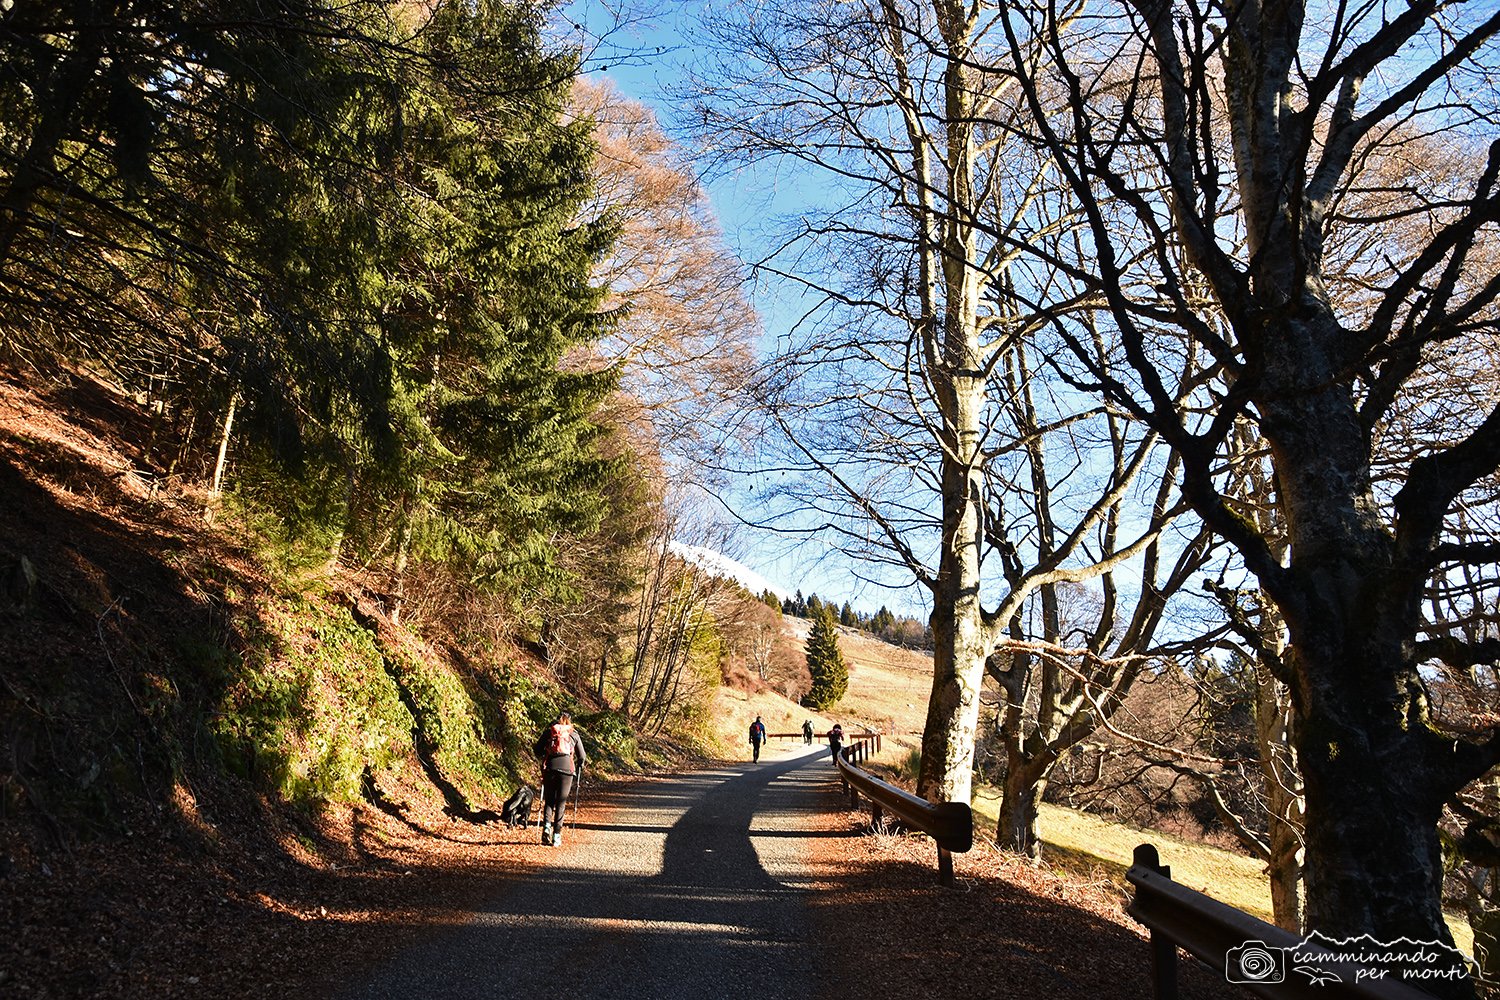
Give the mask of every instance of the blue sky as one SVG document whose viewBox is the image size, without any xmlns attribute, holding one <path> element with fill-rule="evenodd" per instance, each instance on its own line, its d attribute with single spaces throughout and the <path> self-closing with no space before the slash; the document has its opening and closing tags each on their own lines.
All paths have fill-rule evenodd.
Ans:
<svg viewBox="0 0 1500 1000">
<path fill-rule="evenodd" d="M 609 78 L 622 93 L 651 107 L 670 136 L 682 140 L 682 104 L 677 92 L 688 83 L 688 69 L 699 55 L 691 39 L 695 3 L 663 3 L 633 13 L 593 0 L 580 0 L 562 9 L 559 20 L 569 41 L 583 46 L 587 74 Z M 766 577 L 775 588 L 852 602 L 857 609 L 871 613 L 884 604 L 895 612 L 925 618 L 927 612 L 915 588 L 885 589 L 860 581 L 843 555 L 820 544 L 743 528 L 726 554 Z M 778 217 L 796 214 L 808 190 L 806 178 L 790 177 L 768 169 L 702 177 L 729 246 L 748 262 L 760 258 Z M 767 355 L 806 311 L 795 288 L 763 281 L 754 288 L 752 297 L 764 329 L 761 352 Z M 744 479 L 722 498 L 725 504 L 750 512 L 766 484 Z"/>
</svg>

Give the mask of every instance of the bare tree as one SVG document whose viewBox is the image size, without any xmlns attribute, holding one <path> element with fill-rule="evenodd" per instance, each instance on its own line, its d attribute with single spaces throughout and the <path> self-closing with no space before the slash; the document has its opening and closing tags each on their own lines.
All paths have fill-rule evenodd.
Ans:
<svg viewBox="0 0 1500 1000">
<path fill-rule="evenodd" d="M 696 562 L 683 557 L 673 543 L 687 537 L 699 545 L 723 550 L 725 537 L 675 497 L 656 508 L 650 537 L 642 550 L 636 605 L 631 629 L 618 642 L 628 653 L 614 672 L 614 684 L 600 683 L 606 701 L 614 700 L 618 711 L 642 732 L 659 733 L 677 721 L 696 715 L 694 708 L 721 680 L 720 660 L 735 635 L 744 630 L 752 609 L 768 610 L 735 582 L 717 576 Z"/>
<path fill-rule="evenodd" d="M 701 136 L 726 163 L 773 165 L 823 199 L 783 227 L 780 245 L 757 264 L 761 272 L 801 285 L 813 309 L 758 387 L 779 447 L 763 466 L 775 474 L 762 522 L 822 536 L 865 560 L 866 572 L 884 581 L 892 568 L 919 584 L 932 606 L 934 671 L 918 791 L 933 800 L 968 799 L 984 663 L 1032 601 L 1056 585 L 1104 577 L 1146 554 L 1179 510 L 1164 483 L 1172 475 L 1153 434 L 1120 410 L 1101 406 L 1067 380 L 1091 377 L 1087 365 L 1060 371 L 1054 346 L 1045 342 L 1050 315 L 1023 307 L 1023 291 L 1065 310 L 1051 268 L 1026 262 L 1004 236 L 1055 243 L 1068 232 L 1070 206 L 1060 201 L 1052 171 L 1005 123 L 1025 110 L 1011 82 L 974 62 L 995 24 L 948 0 L 790 3 L 762 0 L 707 19 L 727 59 L 703 77 L 694 110 Z M 1165 594 L 1151 591 L 1130 630 L 1114 631 L 1115 584 L 1100 583 L 1112 611 L 1094 632 L 1101 643 L 1148 642 Z M 1170 566 L 1192 543 L 1165 554 L 1161 583 L 1184 577 Z M 1108 365 L 1111 348 L 1101 336 L 1094 364 Z M 1125 511 L 1149 496 L 1140 517 Z"/>
<path fill-rule="evenodd" d="M 743 265 L 726 245 L 703 188 L 676 145 L 661 130 L 649 108 L 618 93 L 609 83 L 579 80 L 573 88 L 573 112 L 593 120 L 599 151 L 595 164 L 595 194 L 586 214 L 609 219 L 619 230 L 613 246 L 596 271 L 597 279 L 611 290 L 607 306 L 623 312 L 620 322 L 592 351 L 621 368 L 622 388 L 638 404 L 632 419 L 656 441 L 674 477 L 699 476 L 711 465 L 702 452 L 725 443 L 718 431 L 728 424 L 753 367 L 752 346 L 759 332 L 759 318 L 743 292 Z"/>
<path fill-rule="evenodd" d="M 1283 616 L 1290 641 L 1277 669 L 1297 711 L 1295 738 L 1306 785 L 1307 905 L 1309 924 L 1330 934 L 1451 941 L 1440 910 L 1442 867 L 1436 826 L 1445 801 L 1500 760 L 1495 736 L 1460 738 L 1435 726 L 1422 665 L 1438 656 L 1453 664 L 1493 663 L 1500 643 L 1464 640 L 1427 616 L 1423 598 L 1434 582 L 1473 570 L 1494 593 L 1495 544 L 1461 535 L 1459 514 L 1500 461 L 1500 411 L 1492 404 L 1445 414 L 1438 432 L 1410 440 L 1394 463 L 1381 464 L 1381 428 L 1401 413 L 1431 412 L 1427 373 L 1493 338 L 1500 279 L 1475 260 L 1500 218 L 1500 148 L 1492 90 L 1480 82 L 1492 74 L 1500 13 L 1466 4 L 1199 5 L 1126 0 L 1071 13 L 1064 32 L 1055 5 L 1005 6 L 997 11 L 1010 51 L 1003 65 L 1024 90 L 1032 114 L 1025 130 L 1065 177 L 1087 222 L 1089 255 L 1071 264 L 1070 275 L 1105 306 L 1130 365 L 1129 376 L 1095 367 L 1094 391 L 1153 427 L 1182 459 L 1184 495 L 1200 517 L 1233 546 Z M 1345 199 L 1368 156 L 1415 131 L 1467 148 L 1467 162 L 1449 178 L 1430 177 L 1417 162 L 1393 194 L 1396 213 L 1422 226 L 1422 239 L 1408 245 L 1356 236 L 1383 231 L 1390 214 L 1367 214 Z M 1267 442 L 1285 528 L 1285 558 L 1263 528 L 1240 514 L 1219 473 L 1241 420 L 1251 421 Z M 1224 385 L 1190 409 L 1160 369 L 1185 340 L 1211 357 Z M 1059 312 L 1057 329 L 1081 364 L 1091 364 L 1091 342 Z M 1360 274 L 1362 296 L 1343 301 L 1330 290 L 1344 269 Z M 1439 988 L 1465 996 L 1472 985 L 1453 981 Z"/>
<path fill-rule="evenodd" d="M 760 623 L 753 627 L 746 652 L 747 660 L 762 682 L 769 680 L 769 671 L 771 667 L 777 630 L 772 624 Z"/>
</svg>

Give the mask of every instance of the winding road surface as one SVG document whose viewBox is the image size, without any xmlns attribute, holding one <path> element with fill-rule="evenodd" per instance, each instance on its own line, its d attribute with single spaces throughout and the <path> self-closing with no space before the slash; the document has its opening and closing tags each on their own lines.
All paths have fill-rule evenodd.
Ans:
<svg viewBox="0 0 1500 1000">
<path fill-rule="evenodd" d="M 438 934 L 373 971 L 370 980 L 346 995 L 353 1000 L 445 1000 L 535 997 L 683 1000 L 713 997 L 798 998 L 820 994 L 816 953 L 810 945 L 807 906 L 814 886 L 810 843 L 822 828 L 817 815 L 837 804 L 835 780 L 825 747 L 772 751 L 759 764 L 734 763 L 623 786 L 599 803 L 587 803 L 561 849 L 535 848 L 551 867 L 514 880 L 465 924 Z"/>
</svg>

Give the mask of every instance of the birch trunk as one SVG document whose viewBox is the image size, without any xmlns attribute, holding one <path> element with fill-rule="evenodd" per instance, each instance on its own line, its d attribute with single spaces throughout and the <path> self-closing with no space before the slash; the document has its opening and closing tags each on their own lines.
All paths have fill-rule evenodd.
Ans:
<svg viewBox="0 0 1500 1000">
<path fill-rule="evenodd" d="M 1292 737 L 1292 708 L 1289 691 L 1275 679 L 1263 664 L 1256 667 L 1255 721 L 1261 768 L 1266 784 L 1269 859 L 1267 863 L 1274 921 L 1278 926 L 1295 933 L 1302 932 L 1304 921 L 1302 889 L 1302 831 L 1305 820 L 1305 805 L 1302 794 L 1302 781 Z"/>
<path fill-rule="evenodd" d="M 983 280 L 974 260 L 976 233 L 961 211 L 935 212 L 922 221 L 931 243 L 924 248 L 923 277 L 928 293 L 925 353 L 929 360 L 940 416 L 942 538 L 937 575 L 933 585 L 934 676 L 924 731 L 918 794 L 932 801 L 969 801 L 984 665 L 993 643 L 981 605 L 982 482 L 981 453 L 987 388 L 978 307 Z M 973 133 L 975 88 L 968 60 L 973 26 L 963 5 L 941 0 L 933 5 L 946 48 L 943 79 L 946 145 L 943 151 L 946 205 L 967 207 L 974 203 L 975 152 Z"/>
<path fill-rule="evenodd" d="M 238 393 L 232 395 L 226 411 L 211 482 L 209 501 L 204 513 L 205 523 L 212 524 L 214 520 L 216 505 L 221 494 L 224 474 L 227 462 L 227 457 L 238 400 Z"/>
</svg>

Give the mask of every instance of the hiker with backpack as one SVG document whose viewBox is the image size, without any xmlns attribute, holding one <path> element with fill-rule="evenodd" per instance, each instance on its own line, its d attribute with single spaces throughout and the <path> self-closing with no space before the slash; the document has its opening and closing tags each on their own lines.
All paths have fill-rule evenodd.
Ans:
<svg viewBox="0 0 1500 1000">
<path fill-rule="evenodd" d="M 841 751 L 844 740 L 844 733 L 841 724 L 835 724 L 830 731 L 828 735 L 831 749 L 831 757 L 836 768 L 839 754 Z"/>
<path fill-rule="evenodd" d="M 570 794 L 587 760 L 582 741 L 572 724 L 570 713 L 565 711 L 560 713 L 556 722 L 542 732 L 533 750 L 542 768 L 542 789 L 541 838 L 543 845 L 560 846 L 562 842 L 564 812 Z"/>
<path fill-rule="evenodd" d="M 761 746 L 767 739 L 767 732 L 758 714 L 749 729 L 749 741 L 752 749 L 753 761 L 758 762 Z"/>
<path fill-rule="evenodd" d="M 805 745 L 812 745 L 814 734 L 814 729 L 811 720 L 805 720 L 802 729 Z"/>
</svg>

